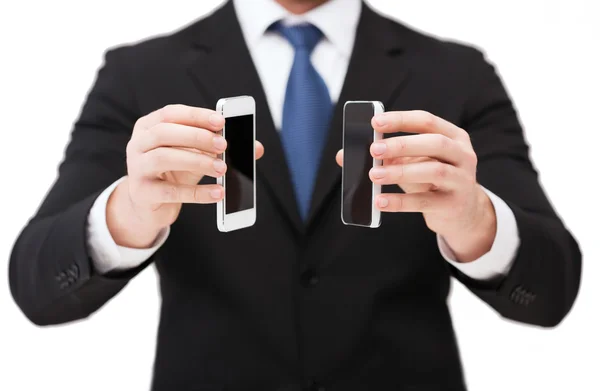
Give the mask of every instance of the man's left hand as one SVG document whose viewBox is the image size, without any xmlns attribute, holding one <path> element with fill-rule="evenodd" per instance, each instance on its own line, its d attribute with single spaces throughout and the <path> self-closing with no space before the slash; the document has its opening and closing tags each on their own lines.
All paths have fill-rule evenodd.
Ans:
<svg viewBox="0 0 600 391">
<path fill-rule="evenodd" d="M 431 230 L 442 236 L 460 262 L 469 262 L 477 259 L 490 250 L 496 234 L 496 215 L 491 201 L 476 179 L 477 159 L 467 132 L 451 123 L 432 114 L 422 111 L 385 112 L 373 118 L 372 125 L 375 131 L 383 133 L 393 133 L 402 132 L 415 134 L 387 138 L 372 144 L 370 148 L 371 155 L 375 158 L 383 160 L 383 166 L 371 169 L 370 178 L 374 183 L 383 185 L 396 184 L 404 190 L 405 194 L 382 194 L 375 199 L 376 207 L 384 212 L 419 212 L 423 214 L 427 225 Z M 343 156 L 341 150 L 337 156 L 338 164 L 342 165 Z"/>
</svg>

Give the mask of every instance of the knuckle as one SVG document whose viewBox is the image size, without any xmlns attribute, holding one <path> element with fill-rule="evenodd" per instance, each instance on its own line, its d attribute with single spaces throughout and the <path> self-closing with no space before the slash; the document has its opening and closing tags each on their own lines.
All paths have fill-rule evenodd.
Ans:
<svg viewBox="0 0 600 391">
<path fill-rule="evenodd" d="M 402 178 L 405 174 L 404 169 L 405 171 L 405 168 L 403 164 L 399 164 L 397 167 L 396 172 L 396 174 L 398 178 Z"/>
<path fill-rule="evenodd" d="M 155 152 L 152 155 L 152 160 L 155 164 L 160 165 L 165 161 L 166 155 L 165 157 L 165 152 L 163 149 L 159 148 L 153 151 Z"/>
<path fill-rule="evenodd" d="M 467 152 L 467 162 L 472 166 L 477 166 L 478 160 L 477 154 L 472 150 L 471 150 Z"/>
<path fill-rule="evenodd" d="M 127 144 L 125 150 L 127 158 L 129 159 L 134 155 L 135 151 L 135 145 L 133 139 L 130 139 Z"/>
<path fill-rule="evenodd" d="M 405 113 L 399 112 L 395 115 L 396 126 L 400 129 L 402 129 L 405 123 Z"/>
<path fill-rule="evenodd" d="M 172 120 L 177 112 L 181 109 L 181 105 L 177 104 L 169 104 L 165 106 L 160 110 L 160 115 L 161 121 L 168 122 Z"/>
<path fill-rule="evenodd" d="M 435 176 L 442 179 L 448 176 L 449 171 L 447 165 L 441 163 L 437 163 L 435 169 Z"/>
<path fill-rule="evenodd" d="M 438 134 L 437 136 L 436 134 L 437 141 L 439 148 L 444 150 L 449 148 L 451 144 L 452 140 L 446 136 L 444 135 Z"/>
<path fill-rule="evenodd" d="M 164 165 L 167 159 L 167 157 L 164 149 L 160 148 L 158 148 L 153 151 L 150 155 L 149 162 L 150 167 L 155 170 L 160 170 Z"/>
<path fill-rule="evenodd" d="M 179 193 L 178 188 L 174 185 L 168 185 L 163 188 L 163 196 L 162 198 L 167 202 L 172 202 L 177 201 L 179 197 Z"/>
<path fill-rule="evenodd" d="M 201 202 L 203 199 L 204 198 L 203 195 L 202 187 L 200 186 L 195 186 L 193 189 L 193 195 L 192 193 L 193 200 L 197 202 Z"/>
<path fill-rule="evenodd" d="M 172 107 L 171 105 L 167 105 L 160 109 L 158 113 L 159 121 L 162 122 L 168 122 L 172 112 Z"/>
<path fill-rule="evenodd" d="M 398 152 L 400 152 L 406 149 L 406 141 L 401 137 L 395 137 L 390 139 L 391 143 L 392 141 L 392 147 Z"/>
<path fill-rule="evenodd" d="M 419 115 L 422 119 L 422 121 L 423 125 L 427 128 L 431 128 L 435 126 L 437 122 L 437 117 L 430 113 L 426 111 L 419 111 Z"/>
<path fill-rule="evenodd" d="M 472 141 L 471 134 L 466 130 L 460 127 L 457 127 L 457 131 L 455 139 L 462 144 L 463 144 L 470 147 L 472 146 Z"/>
<path fill-rule="evenodd" d="M 209 157 L 203 153 L 198 153 L 190 156 L 190 163 L 200 172 L 204 174 L 212 174 L 215 170 L 213 163 L 216 159 L 213 157 Z"/>
<path fill-rule="evenodd" d="M 160 145 L 161 141 L 161 127 L 158 125 L 145 132 L 144 136 L 146 140 L 146 143 L 152 146 Z"/>
<path fill-rule="evenodd" d="M 206 133 L 204 130 L 200 129 L 195 129 L 194 132 L 194 136 L 193 136 L 195 144 L 199 145 L 203 145 L 207 140 Z"/>
<path fill-rule="evenodd" d="M 203 118 L 203 114 L 202 116 L 203 110 L 201 109 L 192 107 L 188 107 L 188 115 L 191 120 L 196 123 L 201 123 Z"/>
<path fill-rule="evenodd" d="M 143 125 L 145 117 L 141 117 L 137 119 L 134 125 L 134 126 L 133 130 L 135 131 L 137 129 L 142 128 L 145 126 Z"/>
<path fill-rule="evenodd" d="M 386 150 L 382 156 L 391 156 L 396 155 L 399 150 L 400 146 L 398 140 L 397 141 L 395 136 L 391 138 L 385 139 L 378 142 L 385 144 L 384 145 L 386 146 Z"/>
<path fill-rule="evenodd" d="M 471 142 L 471 135 L 466 131 L 464 130 L 461 132 L 465 141 L 466 142 L 470 145 L 472 145 Z"/>
<path fill-rule="evenodd" d="M 401 211 L 404 209 L 405 202 L 402 196 L 398 197 L 390 197 L 390 201 L 391 207 L 392 210 Z"/>
</svg>

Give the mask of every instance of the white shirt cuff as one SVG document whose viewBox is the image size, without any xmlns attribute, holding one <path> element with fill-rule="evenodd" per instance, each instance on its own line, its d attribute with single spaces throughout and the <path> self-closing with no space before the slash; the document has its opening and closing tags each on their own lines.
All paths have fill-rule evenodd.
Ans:
<svg viewBox="0 0 600 391">
<path fill-rule="evenodd" d="M 514 214 L 508 205 L 500 198 L 488 190 L 484 188 L 483 189 L 489 197 L 495 210 L 497 223 L 496 230 L 496 235 L 490 251 L 474 261 L 465 263 L 457 262 L 457 258 L 444 239 L 438 234 L 437 239 L 439 250 L 445 260 L 469 277 L 478 280 L 490 280 L 496 278 L 504 277 L 508 274 L 513 263 L 520 244 L 520 240 L 517 223 Z"/>
<path fill-rule="evenodd" d="M 117 245 L 113 239 L 108 228 L 106 220 L 106 208 L 108 200 L 113 191 L 124 178 L 121 178 L 115 182 L 101 193 L 94 203 L 88 216 L 87 233 L 87 245 L 95 268 L 99 273 L 104 274 L 110 271 L 122 271 L 135 268 L 140 265 L 152 256 L 164 243 L 168 237 L 170 230 L 169 226 L 162 230 L 151 247 L 143 249 L 130 248 Z"/>
</svg>

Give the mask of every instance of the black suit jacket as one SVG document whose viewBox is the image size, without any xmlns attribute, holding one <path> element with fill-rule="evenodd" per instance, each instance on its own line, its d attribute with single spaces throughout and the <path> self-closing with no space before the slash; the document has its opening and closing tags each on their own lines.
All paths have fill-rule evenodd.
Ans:
<svg viewBox="0 0 600 391">
<path fill-rule="evenodd" d="M 231 1 L 212 15 L 172 35 L 109 51 L 75 126 L 57 180 L 35 216 L 24 229 L 13 250 L 10 266 L 11 290 L 16 301 L 29 320 L 40 325 L 64 323 L 89 316 L 111 299 L 142 269 L 153 262 L 159 272 L 162 304 L 152 390 L 300 390 L 304 388 L 335 390 L 462 390 L 465 386 L 447 301 L 452 274 L 505 318 L 542 326 L 556 326 L 571 308 L 579 288 L 581 257 L 577 244 L 556 215 L 539 184 L 515 110 L 499 78 L 477 49 L 428 37 L 381 16 L 363 6 L 353 53 L 323 154 L 308 223 L 300 222 L 280 141 L 269 112 L 265 96 L 235 16 Z M 516 216 L 521 242 L 514 265 L 506 279 L 485 283 L 473 281 L 452 268 L 440 257 L 434 233 L 428 230 L 420 214 L 384 214 L 380 229 L 367 229 L 345 226 L 340 221 L 340 170 L 333 159 L 341 144 L 342 105 L 347 100 L 382 100 L 388 111 L 418 109 L 430 111 L 468 130 L 479 159 L 478 182 L 505 200 Z M 215 206 L 185 205 L 166 243 L 155 256 L 135 271 L 117 275 L 101 275 L 94 271 L 86 243 L 86 223 L 89 209 L 100 192 L 126 173 L 125 150 L 136 119 L 156 109 L 174 103 L 213 108 L 220 96 L 253 95 L 257 103 L 257 133 L 267 152 L 257 164 L 257 222 L 252 228 L 221 234 L 215 226 Z"/>
</svg>

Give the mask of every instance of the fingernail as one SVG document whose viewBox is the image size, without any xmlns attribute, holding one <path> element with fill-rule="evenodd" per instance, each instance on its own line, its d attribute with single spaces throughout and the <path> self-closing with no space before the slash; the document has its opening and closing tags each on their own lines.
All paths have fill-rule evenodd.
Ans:
<svg viewBox="0 0 600 391">
<path fill-rule="evenodd" d="M 226 170 L 226 165 L 224 161 L 220 160 L 215 160 L 213 163 L 214 170 L 220 173 Z"/>
<path fill-rule="evenodd" d="M 375 155 L 381 155 L 385 153 L 387 148 L 387 146 L 385 143 L 381 142 L 377 142 L 372 144 L 372 150 Z"/>
<path fill-rule="evenodd" d="M 225 149 L 227 145 L 226 141 L 223 137 L 219 136 L 215 136 L 212 141 L 214 146 L 217 150 L 223 150 Z"/>
<path fill-rule="evenodd" d="M 220 199 L 222 194 L 222 190 L 220 189 L 214 189 L 210 191 L 210 196 L 215 199 Z"/>
<path fill-rule="evenodd" d="M 386 198 L 380 197 L 382 198 L 378 198 L 377 203 L 377 204 L 379 207 L 384 208 L 388 206 L 389 202 L 387 198 Z"/>
<path fill-rule="evenodd" d="M 387 169 L 381 167 L 371 168 L 371 176 L 375 178 L 380 179 L 385 177 L 387 173 Z"/>
<path fill-rule="evenodd" d="M 209 116 L 209 122 L 213 125 L 218 126 L 223 124 L 224 120 L 224 118 L 220 115 L 216 113 L 214 113 Z"/>
<path fill-rule="evenodd" d="M 375 115 L 374 121 L 375 119 L 375 123 L 379 126 L 385 126 L 387 123 L 387 119 L 386 119 L 384 114 L 380 114 L 376 116 Z"/>
</svg>

